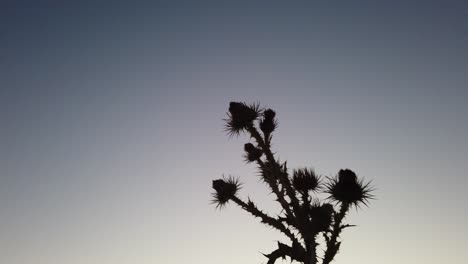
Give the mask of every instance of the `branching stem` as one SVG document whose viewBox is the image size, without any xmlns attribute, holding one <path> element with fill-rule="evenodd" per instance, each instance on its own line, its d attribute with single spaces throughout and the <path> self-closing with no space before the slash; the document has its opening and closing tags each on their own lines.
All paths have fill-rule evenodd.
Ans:
<svg viewBox="0 0 468 264">
<path fill-rule="evenodd" d="M 292 187 L 291 182 L 287 175 L 286 171 L 280 172 L 277 176 L 279 181 L 284 188 L 291 202 L 291 203 L 295 216 L 300 209 L 299 205 L 299 201 L 293 188 Z M 247 127 L 247 130 L 251 135 L 257 142 L 264 152 L 268 162 L 281 169 L 281 165 L 276 161 L 270 147 L 266 144 L 264 140 L 256 128 L 252 125 Z M 287 210 L 286 208 L 283 209 Z"/>
<path fill-rule="evenodd" d="M 233 201 L 237 204 L 242 208 L 253 215 L 253 216 L 261 218 L 261 222 L 271 226 L 271 227 L 275 228 L 284 234 L 294 243 L 299 243 L 298 239 L 295 236 L 281 221 L 270 216 L 269 216 L 257 208 L 253 202 L 249 200 L 250 201 L 246 203 L 236 196 L 235 196 L 230 199 Z"/>
</svg>

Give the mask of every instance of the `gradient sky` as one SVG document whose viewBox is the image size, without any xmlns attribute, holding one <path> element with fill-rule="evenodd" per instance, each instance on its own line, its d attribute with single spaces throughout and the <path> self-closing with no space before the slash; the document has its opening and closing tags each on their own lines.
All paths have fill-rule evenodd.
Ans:
<svg viewBox="0 0 468 264">
<path fill-rule="evenodd" d="M 238 175 L 245 184 L 240 196 L 250 197 L 267 208 L 274 208 L 264 187 L 255 175 L 254 167 L 245 165 L 241 156 L 246 137 L 228 139 L 222 128 L 229 101 L 261 102 L 277 111 L 280 125 L 274 139 L 274 149 L 290 167 L 311 166 L 325 176 L 333 175 L 341 168 L 350 168 L 376 185 L 378 198 L 371 207 L 347 217 L 350 223 L 360 225 L 343 234 L 344 243 L 336 263 L 424 264 L 461 263 L 468 258 L 468 221 L 466 160 L 468 156 L 468 5 L 460 1 L 246 1 L 162 1 L 117 3 L 113 1 L 7 1 L 0 2 L 0 264 L 123 264 L 190 263 L 217 264 L 262 263 L 266 260 L 259 252 L 267 253 L 274 248 L 279 235 L 234 206 L 218 211 L 210 204 L 211 180 L 226 174 Z"/>
</svg>

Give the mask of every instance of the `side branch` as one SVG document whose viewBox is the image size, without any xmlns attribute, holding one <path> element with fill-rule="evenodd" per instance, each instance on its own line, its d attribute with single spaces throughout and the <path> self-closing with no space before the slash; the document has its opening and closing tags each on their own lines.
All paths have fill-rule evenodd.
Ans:
<svg viewBox="0 0 468 264">
<path fill-rule="evenodd" d="M 236 196 L 235 196 L 230 199 L 233 201 L 237 204 L 242 208 L 253 215 L 253 216 L 261 218 L 261 222 L 266 224 L 278 230 L 287 236 L 293 243 L 294 244 L 299 244 L 298 240 L 295 236 L 281 221 L 270 216 L 269 216 L 257 208 L 254 203 L 250 200 L 246 203 Z"/>
<path fill-rule="evenodd" d="M 286 201 L 284 191 L 280 190 L 276 179 L 268 178 L 267 178 L 263 180 L 265 180 L 274 194 L 276 195 L 277 199 L 277 200 L 285 211 L 286 213 L 286 218 L 288 219 L 288 223 L 293 226 L 297 228 L 298 227 L 296 223 L 295 222 L 295 216 L 292 211 L 288 202 Z M 265 172 L 269 172 L 269 171 L 264 162 L 259 158 L 257 161 L 261 169 L 261 171 Z M 269 177 L 265 175 L 264 177 Z"/>
<path fill-rule="evenodd" d="M 288 246 L 279 242 L 278 243 L 278 249 L 275 250 L 269 254 L 263 254 L 269 259 L 267 263 L 268 264 L 274 264 L 276 260 L 280 258 L 285 259 L 286 257 L 290 257 L 291 259 L 299 262 L 303 262 L 305 258 L 306 254 L 306 253 L 300 245 L 294 245 L 291 247 Z"/>
</svg>

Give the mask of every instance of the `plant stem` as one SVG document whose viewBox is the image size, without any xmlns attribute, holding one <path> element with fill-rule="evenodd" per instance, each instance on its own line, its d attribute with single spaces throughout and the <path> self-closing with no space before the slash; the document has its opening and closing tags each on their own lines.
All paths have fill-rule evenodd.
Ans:
<svg viewBox="0 0 468 264">
<path fill-rule="evenodd" d="M 230 199 L 233 201 L 245 210 L 255 216 L 261 218 L 262 222 L 275 228 L 291 239 L 292 242 L 295 243 L 299 244 L 299 242 L 293 233 L 286 227 L 285 227 L 281 221 L 272 217 L 267 215 L 257 208 L 253 202 L 249 200 L 249 201 L 250 202 L 246 203 L 239 198 L 235 196 Z"/>
<path fill-rule="evenodd" d="M 349 204 L 347 203 L 342 203 L 341 206 L 339 213 L 335 214 L 333 227 L 332 234 L 329 241 L 327 243 L 327 249 L 324 255 L 323 261 L 322 264 L 328 264 L 333 260 L 339 249 L 341 242 L 337 242 L 337 240 L 339 236 L 342 229 L 341 227 L 341 223 L 347 212 L 349 208 Z"/>
<path fill-rule="evenodd" d="M 307 264 L 316 264 L 317 262 L 316 248 L 317 246 L 316 239 L 315 235 L 310 241 L 307 241 L 307 251 L 306 258 L 304 263 Z"/>
<path fill-rule="evenodd" d="M 276 161 L 272 152 L 269 146 L 265 142 L 260 134 L 254 125 L 247 126 L 247 130 L 251 135 L 257 142 L 262 149 L 268 161 L 275 166 L 281 169 L 281 165 Z M 287 172 L 283 173 L 279 173 L 278 178 L 281 184 L 285 189 L 288 196 L 291 201 L 291 204 L 295 214 L 295 216 L 300 209 L 299 206 L 299 201 L 296 195 L 294 190 L 291 185 L 291 183 L 287 175 Z"/>
</svg>

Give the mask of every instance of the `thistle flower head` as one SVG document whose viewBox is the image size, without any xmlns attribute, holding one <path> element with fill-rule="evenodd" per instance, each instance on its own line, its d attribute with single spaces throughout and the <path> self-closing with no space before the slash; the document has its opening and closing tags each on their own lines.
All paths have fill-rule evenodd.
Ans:
<svg viewBox="0 0 468 264">
<path fill-rule="evenodd" d="M 334 209 L 332 205 L 328 203 L 321 204 L 319 203 L 315 203 L 310 207 L 309 214 L 314 231 L 315 232 L 320 232 L 329 230 L 329 228 L 332 222 L 332 218 L 334 211 Z"/>
<path fill-rule="evenodd" d="M 356 175 L 352 170 L 348 169 L 341 169 L 338 174 L 339 181 L 348 183 L 352 183 L 357 181 L 357 177 Z"/>
<path fill-rule="evenodd" d="M 329 199 L 341 203 L 345 203 L 359 207 L 361 204 L 368 205 L 368 201 L 374 197 L 371 193 L 373 189 L 369 182 L 365 183 L 362 179 L 358 179 L 355 173 L 348 169 L 340 170 L 338 174 L 335 178 L 331 178 L 329 183 L 327 186 L 327 193 L 330 193 Z"/>
<path fill-rule="evenodd" d="M 229 110 L 227 119 L 225 119 L 226 123 L 226 129 L 229 134 L 233 135 L 237 135 L 249 126 L 252 125 L 253 121 L 259 117 L 261 111 L 259 105 L 260 104 L 256 104 L 248 105 L 242 102 L 230 102 Z"/>
<path fill-rule="evenodd" d="M 281 169 L 277 164 L 269 162 L 270 161 L 265 161 L 263 166 L 260 168 L 259 172 L 259 176 L 260 176 L 262 181 L 269 184 L 277 184 L 278 178 L 280 174 L 281 173 L 282 173 Z"/>
<path fill-rule="evenodd" d="M 303 169 L 294 170 L 293 172 L 293 176 L 292 181 L 294 187 L 298 192 L 303 193 L 307 193 L 310 191 L 316 191 L 319 189 L 320 181 L 320 177 L 316 175 L 315 171 L 312 169 L 303 168 Z"/>
<path fill-rule="evenodd" d="M 268 109 L 263 112 L 263 117 L 259 125 L 261 130 L 264 134 L 267 139 L 271 133 L 275 130 L 277 126 L 277 121 L 275 120 L 275 116 L 276 114 L 272 109 Z"/>
<path fill-rule="evenodd" d="M 238 180 L 238 179 L 231 176 L 227 177 L 227 178 L 223 177 L 222 179 L 213 180 L 212 185 L 212 186 L 215 191 L 216 192 L 212 193 L 213 198 L 212 202 L 215 203 L 217 208 L 221 208 L 226 205 L 227 202 L 236 195 L 237 191 L 239 190 L 241 185 Z"/>
<path fill-rule="evenodd" d="M 244 145 L 244 149 L 246 153 L 245 156 L 244 156 L 247 162 L 252 162 L 257 160 L 262 156 L 263 152 L 260 148 L 255 147 L 252 143 L 248 143 Z"/>
</svg>

